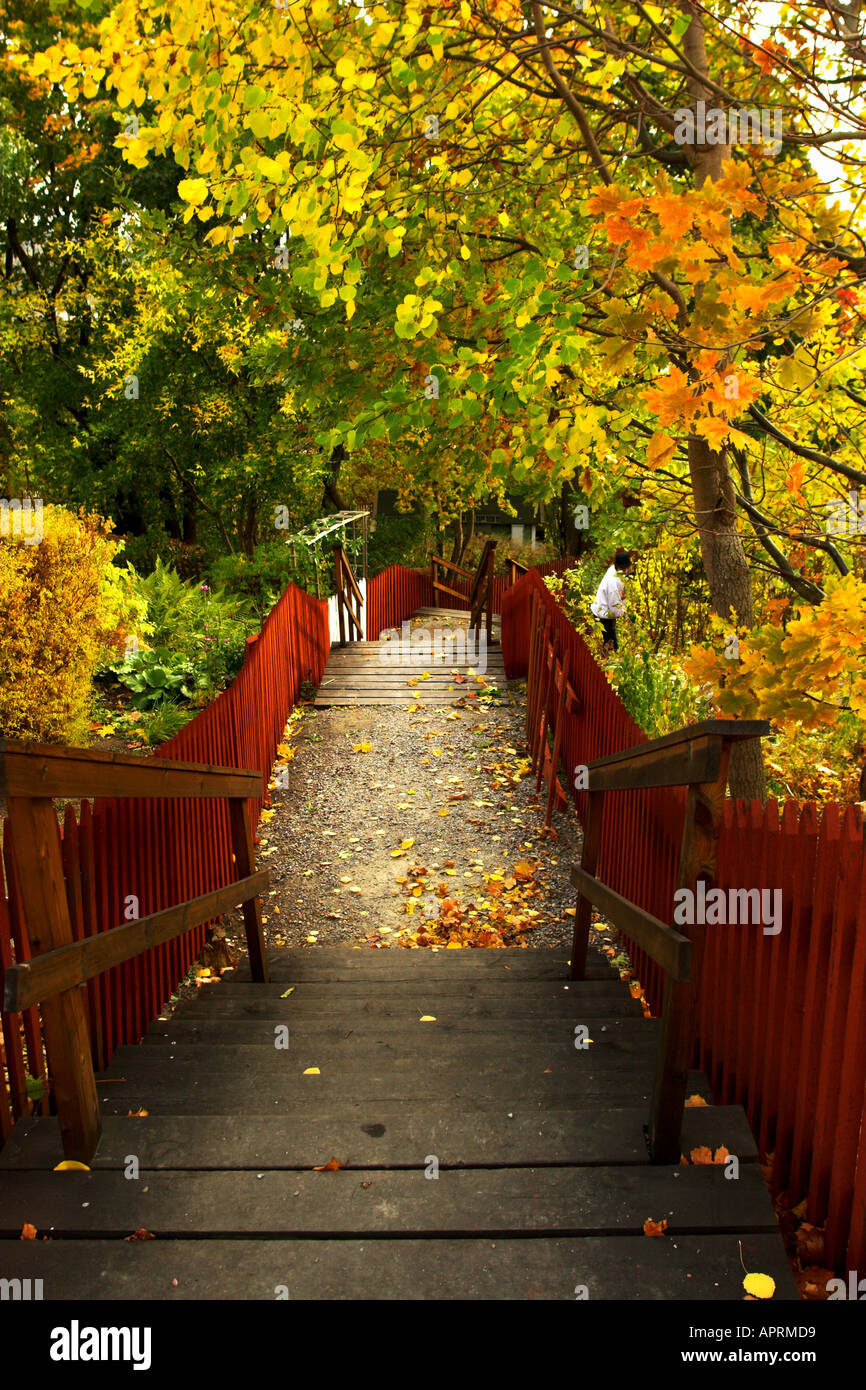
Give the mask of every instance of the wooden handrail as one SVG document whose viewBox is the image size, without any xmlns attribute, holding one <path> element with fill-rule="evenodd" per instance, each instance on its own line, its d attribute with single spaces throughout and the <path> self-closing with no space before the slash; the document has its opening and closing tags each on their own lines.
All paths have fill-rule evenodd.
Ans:
<svg viewBox="0 0 866 1390">
<path fill-rule="evenodd" d="M 2 1009 L 7 1012 L 19 1013 L 135 957 L 145 951 L 160 945 L 264 892 L 269 882 L 269 872 L 265 868 L 247 877 L 183 903 L 58 948 L 6 969 Z"/>
<path fill-rule="evenodd" d="M 516 560 L 510 556 L 506 558 L 506 563 L 509 567 L 509 578 L 510 582 L 509 587 L 513 586 L 517 582 L 518 576 L 522 576 L 529 572 L 529 567 Z"/>
<path fill-rule="evenodd" d="M 625 932 L 634 942 L 675 980 L 687 981 L 690 977 L 691 961 L 691 943 L 689 939 L 606 886 L 580 866 L 572 866 L 571 882 L 606 916 Z"/>
<path fill-rule="evenodd" d="M 472 579 L 474 577 L 473 573 L 454 563 L 446 560 L 444 558 L 434 554 L 431 558 L 431 563 L 442 567 L 460 575 L 468 579 Z"/>
<path fill-rule="evenodd" d="M 469 625 L 479 631 L 483 612 L 486 616 L 486 628 L 488 644 L 492 639 L 492 619 L 493 569 L 496 541 L 489 539 L 484 544 L 478 565 L 474 574 L 437 555 L 431 556 L 431 582 L 433 594 L 433 606 L 438 608 L 438 594 L 444 593 L 466 602 L 470 612 Z M 468 596 L 441 582 L 437 577 L 437 565 L 473 581 Z"/>
<path fill-rule="evenodd" d="M 700 940 L 675 931 L 612 890 L 595 876 L 601 849 L 601 829 L 606 792 L 685 785 L 688 793 L 676 888 L 696 891 L 697 881 L 713 882 L 716 870 L 718 845 L 732 747 L 739 740 L 764 736 L 770 728 L 768 721 L 707 720 L 586 764 L 589 795 L 581 866 L 572 872 L 578 891 L 572 947 L 571 979 L 585 978 L 592 903 L 664 968 L 666 976 L 661 1018 L 661 1034 L 650 1115 L 649 1136 L 653 1162 L 676 1162 L 679 1157 L 683 1109 L 693 1045 L 701 955 L 691 950 Z M 538 679 L 540 656 L 536 654 L 532 668 L 534 680 Z"/>
<path fill-rule="evenodd" d="M 262 795 L 262 777 L 260 773 L 163 759 L 154 759 L 66 746 L 18 742 L 0 738 L 0 797 L 30 796 L 55 798 L 104 797 L 130 798 L 197 797 L 243 797 L 255 799 Z"/>
<path fill-rule="evenodd" d="M 259 894 L 268 882 L 267 870 L 256 871 L 249 799 L 261 796 L 262 778 L 258 772 L 145 759 L 95 751 L 3 741 L 0 745 L 0 785 L 6 794 L 19 878 L 24 890 L 24 913 L 32 956 L 5 971 L 6 1008 L 15 1011 L 40 1004 L 45 1045 L 65 1157 L 89 1164 L 100 1138 L 101 1124 L 85 1005 L 79 984 L 224 911 L 241 900 L 253 981 L 265 982 L 268 978 Z M 227 798 L 237 881 L 202 896 L 80 941 L 74 939 L 65 879 L 59 826 L 51 799 L 58 796 Z"/>
<path fill-rule="evenodd" d="M 340 636 L 340 647 L 346 647 L 346 633 L 344 615 L 348 617 L 350 624 L 355 630 L 355 638 L 350 635 L 349 640 L 362 640 L 363 630 L 361 623 L 361 612 L 364 602 L 364 598 L 353 573 L 344 547 L 338 544 L 334 548 L 334 553 L 336 572 L 336 595 Z M 356 612 L 352 607 L 350 596 L 355 600 Z"/>
</svg>

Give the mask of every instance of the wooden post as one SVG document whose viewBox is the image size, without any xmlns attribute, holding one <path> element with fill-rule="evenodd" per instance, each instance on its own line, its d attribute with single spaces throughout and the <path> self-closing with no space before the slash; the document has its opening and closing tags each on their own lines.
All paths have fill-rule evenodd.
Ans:
<svg viewBox="0 0 866 1390">
<path fill-rule="evenodd" d="M 430 566 L 431 574 L 431 583 L 433 598 L 432 605 L 435 609 L 439 607 L 438 596 L 436 588 L 436 554 L 431 556 Z"/>
<path fill-rule="evenodd" d="M 76 987 L 47 1000 L 41 1006 L 44 1039 L 65 1157 L 89 1164 L 98 1145 L 101 1127 L 86 1016 L 84 993 Z M 64 879 L 59 830 L 51 799 L 9 797 L 9 811 L 27 929 L 33 957 L 74 942 Z"/>
<path fill-rule="evenodd" d="M 692 940 L 691 976 L 686 982 L 665 981 L 659 1045 L 650 1116 L 649 1137 L 653 1163 L 675 1163 L 679 1161 L 682 1117 L 689 1071 L 692 1059 L 703 944 L 703 926 L 677 924 L 677 929 Z M 719 772 L 715 782 L 689 785 L 677 883 L 677 888 L 688 888 L 694 895 L 699 878 L 711 886 L 716 876 L 718 841 L 722 822 L 732 743 L 723 738 Z"/>
<path fill-rule="evenodd" d="M 345 629 L 345 622 L 343 610 L 343 584 L 342 561 L 342 551 L 340 546 L 336 546 L 334 550 L 336 573 L 336 597 L 339 625 L 339 644 L 342 649 L 346 646 Z"/>
<path fill-rule="evenodd" d="M 492 625 L 493 613 L 492 609 L 493 597 L 493 585 L 494 553 L 496 546 L 495 541 L 490 548 L 487 559 L 487 583 L 486 606 L 486 623 L 487 643 L 488 649 L 492 641 Z"/>
<path fill-rule="evenodd" d="M 244 798 L 232 798 L 229 802 L 230 825 L 237 878 L 245 878 L 255 872 L 255 856 L 248 801 Z M 244 902 L 242 907 L 250 962 L 251 978 L 253 982 L 268 982 L 269 977 L 263 931 L 260 899 L 255 897 Z"/>
<path fill-rule="evenodd" d="M 605 792 L 590 790 L 584 832 L 581 865 L 586 872 L 596 876 L 601 840 L 601 831 Z M 592 903 L 587 896 L 579 894 L 577 898 L 571 956 L 571 980 L 582 980 L 585 976 Z"/>
</svg>

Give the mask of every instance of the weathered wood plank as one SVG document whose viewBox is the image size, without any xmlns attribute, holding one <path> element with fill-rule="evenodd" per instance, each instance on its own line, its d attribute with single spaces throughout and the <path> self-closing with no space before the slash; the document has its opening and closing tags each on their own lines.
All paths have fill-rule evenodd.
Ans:
<svg viewBox="0 0 866 1390">
<path fill-rule="evenodd" d="M 480 1047 L 507 1049 L 511 1046 L 524 1050 L 545 1044 L 557 1046 L 564 1040 L 573 1047 L 575 1022 L 569 1018 L 539 1016 L 531 1019 L 494 1019 L 473 1017 L 438 1021 L 436 1049 L 441 1050 L 448 1038 L 463 1049 Z M 317 1044 L 351 1042 L 360 1046 L 385 1046 L 405 1052 L 423 1049 L 426 1054 L 434 1044 L 407 1034 L 406 1020 L 356 1018 L 348 1028 L 344 1021 L 323 1015 L 296 1018 L 292 1015 L 285 1020 L 290 1028 L 293 1044 L 314 1040 Z M 187 1020 L 181 1015 L 177 1020 L 152 1024 L 141 1045 L 150 1048 L 197 1046 L 259 1046 L 274 1049 L 274 1030 L 269 1021 L 205 1019 Z M 594 1038 L 599 1031 L 610 1033 L 624 1029 L 638 1033 L 648 1022 L 640 1017 L 612 1017 L 608 1014 L 591 1018 L 590 1035 Z"/>
<path fill-rule="evenodd" d="M 370 1118 L 374 1112 L 393 1105 L 395 1113 L 410 1107 L 428 1114 L 431 1108 L 477 1108 L 509 1114 L 522 1107 L 540 1111 L 567 1106 L 601 1107 L 649 1104 L 652 1087 L 652 1059 L 612 1059 L 603 1066 L 584 1066 L 580 1071 L 551 1059 L 551 1066 L 520 1069 L 506 1065 L 506 1058 L 473 1069 L 432 1059 L 425 1068 L 411 1061 L 387 1065 L 374 1074 L 368 1066 L 352 1068 L 337 1058 L 317 1057 L 318 1075 L 301 1075 L 305 1068 L 289 1057 L 283 1073 L 256 1070 L 255 1075 L 218 1077 L 199 1067 L 176 1061 L 156 1075 L 139 1068 L 125 1076 L 98 1081 L 97 1090 L 104 1114 L 126 1115 L 144 1108 L 153 1114 L 219 1114 L 260 1115 L 320 1113 L 325 1109 Z M 703 1092 L 699 1073 L 689 1080 L 689 1092 Z"/>
<path fill-rule="evenodd" d="M 721 757 L 721 739 L 713 736 L 702 736 L 643 752 L 649 745 L 639 745 L 631 751 L 635 756 L 597 766 L 590 764 L 588 770 L 588 784 L 591 791 L 610 791 L 620 789 L 637 789 L 659 787 L 673 787 L 713 780 L 718 774 Z"/>
<path fill-rule="evenodd" d="M 682 728 L 653 740 L 649 740 L 592 761 L 588 766 L 592 769 L 607 767 L 623 761 L 633 761 L 647 757 L 658 749 L 670 747 L 706 736 L 713 736 L 728 739 L 763 737 L 768 734 L 770 729 L 769 722 L 764 720 L 708 719 Z"/>
<path fill-rule="evenodd" d="M 437 1181 L 426 1181 L 423 1170 L 356 1170 L 333 1172 L 231 1172 L 153 1171 L 145 1183 L 127 1180 L 121 1172 L 65 1172 L 47 1182 L 43 1173 L 7 1170 L 0 1174 L 0 1237 L 16 1238 L 25 1222 L 56 1238 L 98 1233 L 119 1238 L 142 1226 L 159 1238 L 208 1235 L 412 1235 L 439 1234 L 496 1237 L 531 1232 L 564 1235 L 642 1235 L 648 1215 L 668 1219 L 668 1239 L 684 1233 L 776 1233 L 777 1223 L 758 1164 L 743 1164 L 737 1181 L 726 1181 L 723 1169 L 717 1166 L 470 1169 L 440 1171 Z"/>
<path fill-rule="evenodd" d="M 689 939 L 615 892 L 580 866 L 572 866 L 571 879 L 583 898 L 587 899 L 663 968 L 672 979 L 686 981 L 690 978 L 691 944 Z"/>
<path fill-rule="evenodd" d="M 245 1116 L 150 1116 L 130 1121 L 126 1117 L 106 1116 L 98 1150 L 92 1161 L 93 1170 L 124 1169 L 132 1145 L 142 1169 L 264 1170 L 310 1169 L 334 1155 L 347 1167 L 423 1167 L 431 1145 L 442 1166 L 649 1164 L 644 1106 L 586 1110 L 577 1107 L 506 1113 L 452 1110 L 423 1114 L 405 1112 L 367 1120 L 324 1112 L 301 1117 Z M 686 1110 L 683 1134 L 684 1153 L 702 1145 L 714 1150 L 723 1145 L 743 1162 L 758 1162 L 755 1144 L 742 1108 L 708 1106 Z M 20 1121 L 0 1155 L 0 1168 L 52 1169 L 62 1156 L 56 1124 L 50 1117 Z"/>
<path fill-rule="evenodd" d="M 74 798 L 79 797 L 259 797 L 262 792 L 262 777 L 259 772 L 94 751 L 57 745 L 23 744 L 0 738 L 0 798 L 21 797 Z"/>
<path fill-rule="evenodd" d="M 563 948 L 513 948 L 454 951 L 408 950 L 392 951 L 357 949 L 347 946 L 295 948 L 273 953 L 269 963 L 275 978 L 300 981 L 321 979 L 333 982 L 349 982 L 364 977 L 379 980 L 467 979 L 471 981 L 489 976 L 506 985 L 527 980 L 557 980 L 567 983 L 569 979 L 569 952 Z M 596 978 L 614 979 L 606 957 L 593 951 L 588 958 L 588 969 L 597 971 Z M 240 968 L 224 978 L 232 984 L 248 979 L 248 969 Z"/>
<path fill-rule="evenodd" d="M 127 1243 L 86 1240 L 0 1243 L 0 1263 L 10 1277 L 43 1278 L 45 1300 L 194 1301 L 222 1300 L 273 1301 L 279 1292 L 295 1300 L 465 1300 L 480 1301 L 575 1300 L 577 1285 L 585 1286 L 589 1300 L 740 1301 L 744 1294 L 736 1241 L 729 1235 L 679 1236 L 676 1241 L 647 1239 L 642 1236 L 476 1240 L 178 1240 Z M 742 1237 L 742 1255 L 747 1268 L 768 1273 L 776 1282 L 774 1301 L 800 1300 L 779 1237 L 748 1233 Z"/>
</svg>

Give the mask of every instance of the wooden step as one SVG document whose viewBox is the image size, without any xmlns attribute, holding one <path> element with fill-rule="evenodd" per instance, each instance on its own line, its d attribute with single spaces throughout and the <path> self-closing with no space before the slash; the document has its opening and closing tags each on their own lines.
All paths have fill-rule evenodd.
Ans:
<svg viewBox="0 0 866 1390">
<path fill-rule="evenodd" d="M 553 980 L 569 983 L 570 953 L 563 949 L 523 949 L 411 950 L 399 949 L 379 950 L 316 946 L 269 953 L 268 964 L 272 978 L 295 980 L 353 981 L 360 978 L 382 981 L 386 978 L 394 980 L 434 979 L 475 981 L 489 977 L 498 984 L 509 985 L 515 982 Z M 587 962 L 588 978 L 612 980 L 618 978 L 603 955 L 592 951 Z M 223 983 L 250 982 L 249 967 L 244 966 L 223 976 Z"/>
<path fill-rule="evenodd" d="M 438 1180 L 426 1180 L 423 1170 L 356 1170 L 333 1172 L 243 1172 L 149 1171 L 145 1180 L 128 1180 L 118 1171 L 56 1173 L 9 1170 L 0 1173 L 0 1238 L 15 1239 L 26 1222 L 57 1239 L 95 1234 L 120 1239 L 142 1226 L 159 1239 L 213 1235 L 237 1236 L 432 1235 L 496 1238 L 531 1233 L 581 1236 L 642 1234 L 646 1219 L 667 1220 L 667 1239 L 690 1233 L 775 1233 L 778 1228 L 759 1165 L 743 1164 L 737 1181 L 726 1180 L 723 1169 L 715 1166 L 469 1169 L 440 1170 Z"/>
<path fill-rule="evenodd" d="M 776 1282 L 774 1302 L 800 1300 L 779 1235 L 746 1234 L 738 1240 L 729 1234 L 678 1235 L 675 1240 L 634 1236 L 520 1239 L 280 1240 L 77 1240 L 0 1242 L 0 1263 L 7 1277 L 43 1278 L 46 1300 L 119 1300 L 273 1301 L 278 1295 L 295 1301 L 358 1300 L 488 1301 L 573 1300 L 584 1288 L 591 1305 L 601 1300 L 740 1301 L 744 1298 L 739 1244 L 746 1268 L 769 1274 Z M 694 1318 L 707 1323 L 709 1311 Z"/>
<path fill-rule="evenodd" d="M 125 1169 L 130 1151 L 137 1155 L 141 1169 L 213 1169 L 218 1170 L 311 1169 L 335 1156 L 346 1168 L 422 1168 L 432 1148 L 442 1166 L 646 1165 L 650 1160 L 645 1139 L 646 1108 L 635 1106 L 609 1109 L 549 1108 L 542 1112 L 462 1110 L 454 1106 L 429 1116 L 404 1110 L 387 1116 L 385 1121 L 358 1123 L 357 1118 L 322 1110 L 302 1117 L 263 1115 L 105 1117 L 100 1145 L 90 1166 L 95 1169 Z M 725 1147 L 742 1162 L 757 1162 L 754 1141 L 742 1108 L 707 1106 L 685 1110 L 682 1150 Z M 51 1117 L 21 1120 L 0 1155 L 0 1168 L 52 1169 L 63 1157 L 57 1123 Z"/>
<path fill-rule="evenodd" d="M 501 1052 L 518 1047 L 524 1051 L 544 1046 L 565 1047 L 566 1052 L 573 1045 L 575 1024 L 572 1020 L 548 1019 L 494 1020 L 473 1018 L 454 1021 L 442 1020 L 437 1018 L 437 1049 L 454 1046 L 464 1051 L 482 1046 Z M 404 1020 L 359 1019 L 349 1028 L 327 1016 L 286 1020 L 294 1046 L 301 1042 L 319 1045 L 349 1043 L 358 1047 L 427 1051 L 434 1045 L 428 1034 L 417 1033 L 411 1040 Z M 149 1048 L 184 1046 L 256 1046 L 274 1049 L 274 1022 L 253 1020 L 185 1019 L 181 1016 L 168 1022 L 157 1022 L 151 1026 L 141 1044 Z M 624 1018 L 603 1014 L 590 1020 L 592 1038 L 624 1029 L 643 1030 L 648 1024 L 641 1018 Z"/>
<path fill-rule="evenodd" d="M 97 1082 L 97 1095 L 104 1114 L 127 1115 L 143 1108 L 152 1114 L 220 1114 L 229 1111 L 242 1115 L 299 1115 L 327 1110 L 359 1117 L 359 1123 L 376 1123 L 409 1107 L 424 1114 L 451 1104 L 460 1109 L 478 1109 L 508 1113 L 519 1109 L 538 1111 L 569 1106 L 649 1106 L 655 1061 L 648 1058 L 587 1065 L 580 1070 L 554 1062 L 549 1071 L 536 1065 L 520 1068 L 500 1062 L 474 1069 L 468 1066 L 406 1065 L 373 1072 L 366 1066 L 352 1068 L 337 1059 L 318 1058 L 319 1074 L 303 1075 L 304 1069 L 288 1060 L 283 1072 L 256 1069 L 252 1074 L 218 1073 L 180 1062 L 156 1071 L 143 1067 L 127 1068 L 124 1075 Z M 689 1072 L 688 1091 L 712 1099 L 703 1073 Z"/>
</svg>

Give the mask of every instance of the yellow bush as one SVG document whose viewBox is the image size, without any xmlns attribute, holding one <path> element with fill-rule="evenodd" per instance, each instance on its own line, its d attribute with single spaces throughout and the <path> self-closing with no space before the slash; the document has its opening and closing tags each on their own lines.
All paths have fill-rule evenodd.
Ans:
<svg viewBox="0 0 866 1390">
<path fill-rule="evenodd" d="M 42 512 L 42 538 L 33 544 L 6 525 L 0 535 L 0 734 L 13 739 L 73 743 L 86 741 L 94 669 L 107 642 L 118 640 L 123 579 L 112 562 L 121 545 L 109 535 L 110 524 L 96 516 L 77 515 L 58 507 L 46 505 Z"/>
</svg>

